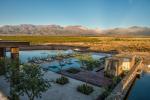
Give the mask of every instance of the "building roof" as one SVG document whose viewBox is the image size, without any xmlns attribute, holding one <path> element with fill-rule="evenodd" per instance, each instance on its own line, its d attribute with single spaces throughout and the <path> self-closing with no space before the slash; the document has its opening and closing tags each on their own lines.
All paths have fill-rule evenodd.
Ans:
<svg viewBox="0 0 150 100">
<path fill-rule="evenodd" d="M 0 40 L 0 47 L 18 47 L 25 46 L 29 46 L 31 44 L 28 42 L 16 41 L 4 40 Z"/>
<path fill-rule="evenodd" d="M 134 56 L 132 55 L 127 55 L 120 54 L 107 58 L 109 60 L 122 61 L 127 62 L 132 60 Z"/>
</svg>

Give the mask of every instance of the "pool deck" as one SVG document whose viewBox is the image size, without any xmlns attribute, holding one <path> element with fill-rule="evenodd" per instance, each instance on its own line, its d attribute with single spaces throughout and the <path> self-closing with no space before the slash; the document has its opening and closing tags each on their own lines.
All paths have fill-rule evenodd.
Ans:
<svg viewBox="0 0 150 100">
<path fill-rule="evenodd" d="M 79 73 L 75 74 L 68 73 L 65 69 L 63 72 L 62 70 L 62 74 L 75 79 L 85 82 L 98 86 L 103 86 L 101 87 L 109 86 L 112 82 L 112 80 L 111 79 L 104 76 L 104 74 L 103 70 L 99 71 L 99 72 L 85 71 L 80 71 Z"/>
<path fill-rule="evenodd" d="M 93 92 L 89 95 L 85 95 L 81 93 L 80 93 L 76 90 L 77 86 L 86 83 L 84 82 L 70 78 L 69 79 L 69 83 L 65 85 L 60 85 L 55 83 L 51 83 L 52 86 L 46 91 L 47 92 L 42 93 L 42 98 L 37 98 L 34 100 L 96 100 L 99 95 L 103 93 L 104 89 L 104 88 L 99 87 L 92 85 L 90 86 L 93 86 L 94 90 L 94 92 Z M 10 87 L 9 83 L 5 80 L 4 76 L 0 76 L 0 89 L 5 95 L 9 95 L 9 89 L 10 91 L 9 87 Z M 56 80 L 56 78 L 60 77 L 60 74 L 55 73 L 50 71 L 48 71 L 47 73 L 46 71 L 44 78 L 51 80 Z M 20 99 L 23 100 L 28 100 L 27 96 L 25 95 L 26 96 L 21 96 Z"/>
</svg>

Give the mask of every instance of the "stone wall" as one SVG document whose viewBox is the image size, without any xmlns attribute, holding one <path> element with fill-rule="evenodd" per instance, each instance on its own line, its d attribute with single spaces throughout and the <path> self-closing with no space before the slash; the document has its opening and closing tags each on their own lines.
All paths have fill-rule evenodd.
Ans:
<svg viewBox="0 0 150 100">
<path fill-rule="evenodd" d="M 89 48 L 87 47 L 74 46 L 60 45 L 31 45 L 33 46 L 20 47 L 20 50 L 62 50 L 75 49 L 86 50 Z"/>
<path fill-rule="evenodd" d="M 120 81 L 121 82 L 117 84 L 117 85 L 111 93 L 105 100 L 123 100 L 124 99 L 126 94 L 128 91 L 128 90 L 132 84 L 134 80 L 136 77 L 138 69 L 140 69 L 142 65 L 142 60 L 141 60 L 135 64 L 131 69 L 129 73 Z"/>
</svg>

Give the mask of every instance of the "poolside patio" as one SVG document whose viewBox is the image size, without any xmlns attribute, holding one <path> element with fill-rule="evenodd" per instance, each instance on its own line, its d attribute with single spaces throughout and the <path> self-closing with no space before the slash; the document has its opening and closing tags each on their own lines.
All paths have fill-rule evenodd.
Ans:
<svg viewBox="0 0 150 100">
<path fill-rule="evenodd" d="M 95 86 L 92 85 L 94 89 L 94 92 L 89 95 L 85 95 L 80 93 L 76 90 L 77 86 L 82 84 L 85 82 L 80 81 L 70 78 L 69 79 L 70 83 L 67 84 L 63 86 L 61 85 L 59 85 L 55 83 L 51 83 L 52 86 L 47 90 L 49 91 L 47 91 L 42 94 L 42 98 L 34 99 L 37 100 L 95 100 L 99 95 L 103 93 L 104 89 L 99 87 Z M 4 77 L 5 76 L 0 76 L 0 89 L 4 94 L 9 95 L 9 83 L 7 83 Z M 46 73 L 45 74 L 44 78 L 51 80 L 55 80 L 56 78 L 60 77 L 60 75 L 56 73 L 49 71 Z M 24 96 L 20 96 L 21 100 L 26 100 L 28 99 L 26 95 Z"/>
</svg>

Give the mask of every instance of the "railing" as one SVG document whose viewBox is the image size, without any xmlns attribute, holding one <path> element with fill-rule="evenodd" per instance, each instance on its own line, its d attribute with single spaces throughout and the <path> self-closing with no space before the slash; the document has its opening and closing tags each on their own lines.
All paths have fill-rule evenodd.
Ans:
<svg viewBox="0 0 150 100">
<path fill-rule="evenodd" d="M 136 78 L 137 70 L 140 69 L 142 62 L 142 60 L 141 60 L 135 64 L 127 75 L 122 79 L 120 83 L 118 83 L 118 84 L 111 93 L 105 100 L 123 100 L 124 99 L 127 92 L 129 88 L 132 84 L 135 78 Z"/>
</svg>

